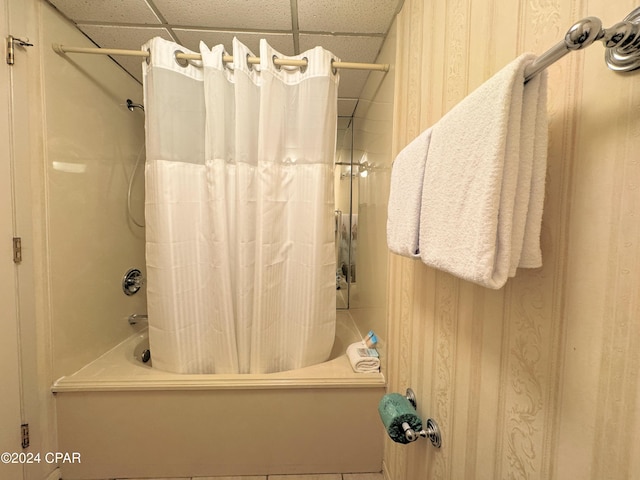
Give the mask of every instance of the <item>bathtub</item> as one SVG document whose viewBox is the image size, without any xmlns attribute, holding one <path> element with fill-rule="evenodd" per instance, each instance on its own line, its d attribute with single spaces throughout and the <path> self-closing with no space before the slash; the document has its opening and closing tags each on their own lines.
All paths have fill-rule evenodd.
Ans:
<svg viewBox="0 0 640 480">
<path fill-rule="evenodd" d="M 385 392 L 385 380 L 382 373 L 362 374 L 353 372 L 344 353 L 347 345 L 361 338 L 347 310 L 338 313 L 335 344 L 330 359 L 324 363 L 296 370 L 269 374 L 213 375 L 174 374 L 160 371 L 141 361 L 140 354 L 148 344 L 146 331 L 138 332 L 74 374 L 60 378 L 51 386 L 56 398 L 59 451 L 80 453 L 81 462 L 61 464 L 63 478 L 72 479 L 262 475 L 275 474 L 360 473 L 381 471 L 383 431 L 377 413 L 377 403 Z"/>
</svg>

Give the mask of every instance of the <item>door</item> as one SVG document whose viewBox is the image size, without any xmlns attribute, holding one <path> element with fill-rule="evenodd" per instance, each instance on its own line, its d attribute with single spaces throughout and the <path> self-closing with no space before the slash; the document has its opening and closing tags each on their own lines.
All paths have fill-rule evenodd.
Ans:
<svg viewBox="0 0 640 480">
<path fill-rule="evenodd" d="M 7 463 L 6 452 L 21 453 L 21 397 L 19 351 L 19 330 L 18 326 L 16 265 L 13 259 L 14 216 L 11 127 L 10 90 L 9 66 L 3 61 L 0 67 L 0 333 L 0 383 L 3 392 L 0 396 L 0 451 L 2 455 L 0 466 L 0 478 L 23 480 L 23 469 L 21 463 Z M 0 5 L 0 24 L 3 44 L 8 34 L 7 7 L 3 1 Z"/>
</svg>

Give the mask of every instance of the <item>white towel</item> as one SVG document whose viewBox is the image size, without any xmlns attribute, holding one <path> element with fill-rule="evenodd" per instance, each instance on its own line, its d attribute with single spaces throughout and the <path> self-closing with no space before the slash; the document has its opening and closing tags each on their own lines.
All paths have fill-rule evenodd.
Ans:
<svg viewBox="0 0 640 480">
<path fill-rule="evenodd" d="M 519 267 L 524 268 L 537 268 L 542 266 L 542 256 L 540 245 L 541 226 L 544 202 L 548 144 L 547 92 L 547 72 L 542 72 L 528 82 L 525 89 L 525 109 L 531 113 L 534 109 L 528 107 L 527 102 L 536 103 L 535 116 L 535 132 L 527 130 L 533 137 L 533 157 L 531 186 L 529 207 Z M 528 98 L 527 94 L 537 92 L 537 98 Z"/>
<path fill-rule="evenodd" d="M 509 276 L 514 276 L 517 266 L 533 268 L 541 265 L 539 238 L 544 196 L 547 144 L 546 95 L 546 73 L 542 72 L 524 86 L 524 69 L 536 56 L 524 54 L 509 64 L 458 104 L 433 126 L 425 170 L 420 218 L 419 248 L 422 262 L 489 288 L 500 289 Z"/>
<path fill-rule="evenodd" d="M 388 248 L 394 253 L 412 258 L 419 258 L 419 226 L 425 164 L 432 130 L 427 129 L 404 148 L 397 156 L 393 163 L 391 174 L 390 191 L 388 205 L 387 230 L 387 240 Z"/>
<path fill-rule="evenodd" d="M 348 346 L 346 352 L 354 372 L 363 373 L 374 373 L 379 371 L 380 367 L 380 360 L 375 349 L 369 349 L 363 341 L 356 342 Z M 374 356 L 370 354 L 371 351 L 376 352 Z"/>
</svg>

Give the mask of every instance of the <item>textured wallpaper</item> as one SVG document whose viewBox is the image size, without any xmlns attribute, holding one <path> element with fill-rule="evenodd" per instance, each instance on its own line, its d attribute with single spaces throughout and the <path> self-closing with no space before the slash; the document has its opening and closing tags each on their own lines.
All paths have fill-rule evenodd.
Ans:
<svg viewBox="0 0 640 480">
<path fill-rule="evenodd" d="M 531 479 L 640 479 L 640 188 L 640 131 L 638 74 L 624 75 L 612 72 L 604 65 L 604 48 L 599 44 L 571 54 L 549 67 L 549 150 L 542 238 L 543 268 L 519 271 L 502 290 L 492 291 L 457 279 L 411 260 L 391 255 L 389 267 L 389 333 L 387 377 L 390 391 L 404 392 L 409 385 L 416 391 L 420 416 L 436 418 L 442 431 L 442 448 L 436 451 L 426 439 L 404 446 L 385 440 L 385 474 L 390 480 Z M 601 18 L 605 27 L 622 20 L 635 6 L 633 1 L 609 1 L 407 0 L 399 16 L 394 117 L 394 154 L 507 63 L 525 51 L 540 54 L 562 39 L 569 26 L 589 14 Z"/>
</svg>

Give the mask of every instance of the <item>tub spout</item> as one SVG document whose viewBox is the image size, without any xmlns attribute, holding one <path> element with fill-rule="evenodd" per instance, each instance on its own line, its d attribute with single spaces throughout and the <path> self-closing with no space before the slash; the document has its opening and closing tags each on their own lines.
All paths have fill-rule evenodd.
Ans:
<svg viewBox="0 0 640 480">
<path fill-rule="evenodd" d="M 128 317 L 128 321 L 130 325 L 135 325 L 141 321 L 143 320 L 147 320 L 148 322 L 148 315 L 144 314 L 132 314 Z"/>
</svg>

